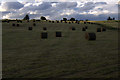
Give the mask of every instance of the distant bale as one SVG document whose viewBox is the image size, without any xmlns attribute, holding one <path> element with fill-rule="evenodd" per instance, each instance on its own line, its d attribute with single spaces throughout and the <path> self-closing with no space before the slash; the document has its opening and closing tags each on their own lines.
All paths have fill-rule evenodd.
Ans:
<svg viewBox="0 0 120 80">
<path fill-rule="evenodd" d="M 86 31 L 86 28 L 84 27 L 83 26 L 82 31 Z"/>
<path fill-rule="evenodd" d="M 32 30 L 34 28 L 32 27 L 28 27 L 28 30 Z"/>
<path fill-rule="evenodd" d="M 33 22 L 36 22 L 35 18 L 34 20 L 33 18 Z"/>
<path fill-rule="evenodd" d="M 68 23 L 71 24 L 71 22 Z"/>
<path fill-rule="evenodd" d="M 34 24 L 33 22 L 33 26 L 36 26 L 35 22 Z"/>
<path fill-rule="evenodd" d="M 45 27 L 43 27 L 43 30 L 47 30 L 47 28 Z"/>
<path fill-rule="evenodd" d="M 58 23 L 59 23 L 59 21 L 55 21 Z"/>
<path fill-rule="evenodd" d="M 97 28 L 97 32 L 102 32 L 101 28 Z"/>
<path fill-rule="evenodd" d="M 17 24 L 17 28 L 18 27 L 21 25 Z"/>
<path fill-rule="evenodd" d="M 101 28 L 101 31 L 106 31 L 106 28 Z"/>
<path fill-rule="evenodd" d="M 87 22 L 84 22 L 85 25 Z"/>
<path fill-rule="evenodd" d="M 51 22 L 54 23 L 54 21 Z"/>
<path fill-rule="evenodd" d="M 13 26 L 15 26 L 14 22 L 12 25 Z"/>
<path fill-rule="evenodd" d="M 42 32 L 41 35 L 42 40 L 43 39 L 47 39 L 48 37 L 48 33 L 46 32 Z"/>
<path fill-rule="evenodd" d="M 85 26 L 85 29 L 88 29 L 88 26 Z"/>
<path fill-rule="evenodd" d="M 50 23 L 52 22 L 50 21 L 49 21 Z"/>
<path fill-rule="evenodd" d="M 72 27 L 72 30 L 76 30 L 75 27 Z"/>
<path fill-rule="evenodd" d="M 85 33 L 85 38 L 88 40 L 96 40 L 96 34 L 93 32 L 89 32 L 91 33 Z"/>
<path fill-rule="evenodd" d="M 22 21 L 19 22 L 22 23 Z"/>
<path fill-rule="evenodd" d="M 56 37 L 62 37 L 62 33 L 60 32 L 56 32 Z"/>
</svg>

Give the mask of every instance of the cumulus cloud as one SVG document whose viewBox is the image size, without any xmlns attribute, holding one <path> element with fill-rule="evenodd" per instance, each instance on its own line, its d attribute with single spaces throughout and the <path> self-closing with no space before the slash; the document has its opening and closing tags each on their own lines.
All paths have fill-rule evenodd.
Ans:
<svg viewBox="0 0 120 80">
<path fill-rule="evenodd" d="M 20 8 L 24 7 L 24 5 L 18 2 L 6 2 L 2 4 L 1 7 L 7 11 L 8 10 L 20 9 Z"/>
</svg>

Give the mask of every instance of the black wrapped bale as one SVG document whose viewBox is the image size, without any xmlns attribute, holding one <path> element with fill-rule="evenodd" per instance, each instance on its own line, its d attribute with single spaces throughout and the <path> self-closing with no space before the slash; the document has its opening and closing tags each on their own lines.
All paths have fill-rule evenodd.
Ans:
<svg viewBox="0 0 120 80">
<path fill-rule="evenodd" d="M 22 23 L 22 21 L 19 22 Z"/>
<path fill-rule="evenodd" d="M 84 22 L 85 25 L 87 22 Z"/>
<path fill-rule="evenodd" d="M 85 38 L 88 40 L 96 40 L 96 34 L 93 32 L 89 32 L 91 33 L 85 33 Z"/>
<path fill-rule="evenodd" d="M 64 22 L 67 23 L 67 21 Z"/>
<path fill-rule="evenodd" d="M 14 22 L 12 25 L 13 26 L 15 26 Z"/>
<path fill-rule="evenodd" d="M 28 30 L 32 30 L 33 28 L 32 27 L 28 27 Z"/>
<path fill-rule="evenodd" d="M 60 32 L 56 32 L 56 37 L 62 37 L 62 33 Z"/>
<path fill-rule="evenodd" d="M 71 24 L 71 22 L 68 23 Z"/>
<path fill-rule="evenodd" d="M 43 30 L 47 30 L 47 28 L 45 27 L 43 27 Z"/>
<path fill-rule="evenodd" d="M 106 31 L 106 28 L 101 28 L 102 31 Z"/>
<path fill-rule="evenodd" d="M 54 23 L 54 21 L 51 22 Z"/>
<path fill-rule="evenodd" d="M 86 28 L 84 27 L 83 26 L 82 31 L 86 31 Z"/>
<path fill-rule="evenodd" d="M 72 27 L 72 30 L 76 30 L 75 27 Z"/>
<path fill-rule="evenodd" d="M 35 22 L 34 24 L 33 22 L 33 26 L 36 26 Z"/>
<path fill-rule="evenodd" d="M 85 26 L 85 29 L 88 29 L 88 26 Z"/>
<path fill-rule="evenodd" d="M 59 21 L 55 21 L 58 23 L 59 23 Z"/>
<path fill-rule="evenodd" d="M 101 32 L 101 28 L 97 28 L 97 32 Z"/>
<path fill-rule="evenodd" d="M 47 39 L 48 37 L 48 33 L 46 32 L 42 32 L 41 35 L 42 40 L 43 39 Z"/>
<path fill-rule="evenodd" d="M 33 19 L 33 23 L 34 22 L 37 20 Z"/>
<path fill-rule="evenodd" d="M 17 28 L 18 27 L 21 25 L 17 24 Z"/>
</svg>

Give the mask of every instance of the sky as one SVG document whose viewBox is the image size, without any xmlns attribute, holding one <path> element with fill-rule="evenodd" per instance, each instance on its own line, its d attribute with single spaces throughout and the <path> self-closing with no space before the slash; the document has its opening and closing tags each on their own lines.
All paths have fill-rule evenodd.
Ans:
<svg viewBox="0 0 120 80">
<path fill-rule="evenodd" d="M 65 18 L 69 19 L 73 17 L 74 18 L 78 20 L 87 20 L 85 19 L 92 20 L 106 20 L 109 16 L 114 17 L 117 19 L 118 19 L 118 0 L 0 0 L 0 13 L 2 13 L 1 19 L 23 19 L 26 14 L 28 14 L 31 20 L 32 19 L 40 19 L 41 16 L 45 16 L 47 19 L 54 20 L 60 20 L 64 18 Z"/>
</svg>

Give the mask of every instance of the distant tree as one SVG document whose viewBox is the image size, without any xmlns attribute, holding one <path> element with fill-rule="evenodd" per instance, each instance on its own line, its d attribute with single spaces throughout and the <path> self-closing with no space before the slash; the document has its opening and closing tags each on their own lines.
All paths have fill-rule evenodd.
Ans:
<svg viewBox="0 0 120 80">
<path fill-rule="evenodd" d="M 29 20 L 29 15 L 28 14 L 22 19 L 25 20 Z"/>
<path fill-rule="evenodd" d="M 67 18 L 63 18 L 63 21 L 67 21 Z"/>
<path fill-rule="evenodd" d="M 71 18 L 70 21 L 75 21 L 75 18 Z"/>
<path fill-rule="evenodd" d="M 112 18 L 110 16 L 106 19 L 108 20 L 112 20 Z"/>
<path fill-rule="evenodd" d="M 45 20 L 47 19 L 43 16 L 41 16 L 41 20 Z"/>
<path fill-rule="evenodd" d="M 87 21 L 88 21 L 88 19 L 84 20 Z"/>
<path fill-rule="evenodd" d="M 115 20 L 114 16 L 113 19 L 114 20 Z"/>
</svg>

